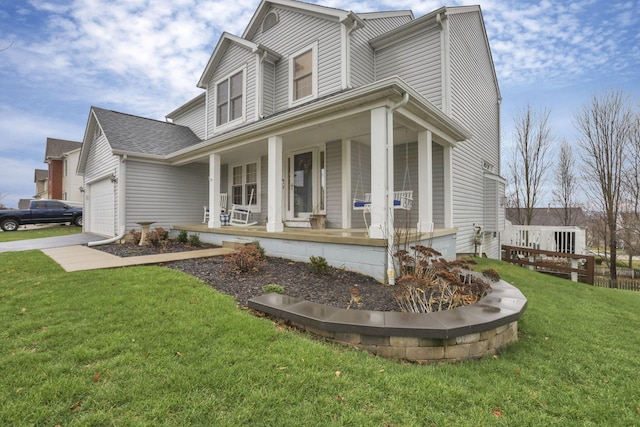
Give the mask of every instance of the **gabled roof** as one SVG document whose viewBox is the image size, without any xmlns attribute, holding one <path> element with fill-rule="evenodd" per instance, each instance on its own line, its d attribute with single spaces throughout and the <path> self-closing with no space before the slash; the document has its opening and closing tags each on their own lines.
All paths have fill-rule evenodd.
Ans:
<svg viewBox="0 0 640 427">
<path fill-rule="evenodd" d="M 563 226 L 564 208 L 555 208 L 550 207 L 546 208 L 533 208 L 531 225 L 540 226 Z M 569 208 L 571 212 L 570 216 L 573 220 L 571 226 L 587 227 L 588 223 L 588 220 L 582 208 L 579 207 Z M 514 225 L 525 225 L 523 224 L 519 224 L 518 217 L 517 208 L 506 208 L 505 213 L 506 219 Z"/>
<path fill-rule="evenodd" d="M 71 151 L 81 148 L 82 143 L 80 142 L 59 139 L 51 138 L 47 138 L 46 142 L 45 155 L 45 162 L 50 159 L 62 159 L 65 154 Z"/>
<path fill-rule="evenodd" d="M 188 127 L 108 110 L 92 107 L 92 113 L 95 117 L 98 124 L 108 141 L 114 153 L 135 153 L 155 155 L 163 155 L 186 148 L 202 141 Z"/>
<path fill-rule="evenodd" d="M 257 30 L 261 25 L 264 18 L 272 6 L 279 6 L 291 8 L 308 13 L 334 20 L 340 22 L 347 20 L 354 22 L 361 22 L 357 15 L 352 12 L 330 7 L 313 4 L 292 0 L 262 0 L 244 32 L 242 38 L 249 40 L 253 38 Z"/>
<path fill-rule="evenodd" d="M 47 170 L 39 169 L 35 169 L 34 178 L 34 182 L 43 181 L 48 180 L 49 175 L 49 171 Z"/>
<path fill-rule="evenodd" d="M 217 67 L 229 45 L 236 44 L 252 52 L 260 54 L 266 53 L 269 60 L 273 62 L 277 61 L 282 56 L 277 53 L 263 46 L 252 42 L 243 38 L 238 37 L 226 32 L 223 32 L 208 62 L 202 75 L 197 84 L 197 87 L 204 88 L 206 89 L 206 85 Z"/>
</svg>

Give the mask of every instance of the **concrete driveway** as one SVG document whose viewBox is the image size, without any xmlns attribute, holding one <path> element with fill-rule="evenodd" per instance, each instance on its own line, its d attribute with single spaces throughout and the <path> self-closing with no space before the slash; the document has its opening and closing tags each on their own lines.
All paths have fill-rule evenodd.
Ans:
<svg viewBox="0 0 640 427">
<path fill-rule="evenodd" d="M 87 244 L 87 242 L 104 240 L 105 237 L 87 233 L 80 233 L 71 235 L 36 239 L 32 239 L 9 242 L 0 243 L 0 253 L 7 252 L 43 249 Z"/>
</svg>

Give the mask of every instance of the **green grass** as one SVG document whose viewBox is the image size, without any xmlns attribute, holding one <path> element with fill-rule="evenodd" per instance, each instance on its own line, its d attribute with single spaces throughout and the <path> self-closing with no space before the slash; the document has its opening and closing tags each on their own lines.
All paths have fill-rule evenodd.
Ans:
<svg viewBox="0 0 640 427">
<path fill-rule="evenodd" d="M 25 229 L 21 229 L 11 232 L 0 231 L 0 242 L 8 242 L 22 240 L 41 238 L 61 236 L 73 234 L 77 234 L 82 232 L 82 227 L 59 225 L 54 225 L 52 226 L 42 226 L 41 228 Z"/>
<path fill-rule="evenodd" d="M 497 357 L 451 365 L 421 366 L 399 363 L 314 340 L 238 309 L 234 301 L 187 275 L 161 267 L 137 267 L 87 272 L 67 273 L 40 252 L 0 253 L 0 425 L 84 426 L 88 425 L 165 426 L 187 425 L 218 426 L 426 426 L 640 426 L 640 384 L 637 380 L 640 363 L 640 293 L 594 288 L 534 273 L 495 261 L 481 260 L 479 268 L 493 268 L 525 293 L 530 303 L 520 323 L 521 340 Z"/>
</svg>

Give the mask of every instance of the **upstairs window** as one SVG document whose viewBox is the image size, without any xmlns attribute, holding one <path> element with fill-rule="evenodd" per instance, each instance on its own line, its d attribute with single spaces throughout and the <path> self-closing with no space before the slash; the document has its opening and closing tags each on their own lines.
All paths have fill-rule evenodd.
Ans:
<svg viewBox="0 0 640 427">
<path fill-rule="evenodd" d="M 317 97 L 317 43 L 312 46 L 298 52 L 290 57 L 290 104 L 294 105 L 302 101 Z"/>
<path fill-rule="evenodd" d="M 216 125 L 220 126 L 239 119 L 243 118 L 244 102 L 244 72 L 240 71 L 221 81 L 216 86 Z"/>
</svg>

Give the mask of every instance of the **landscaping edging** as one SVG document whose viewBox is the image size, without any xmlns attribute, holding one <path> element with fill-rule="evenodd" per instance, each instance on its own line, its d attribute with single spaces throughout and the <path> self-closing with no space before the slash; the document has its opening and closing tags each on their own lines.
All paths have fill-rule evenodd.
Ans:
<svg viewBox="0 0 640 427">
<path fill-rule="evenodd" d="M 518 289 L 504 281 L 491 283 L 492 292 L 477 303 L 452 310 L 433 313 L 410 313 L 341 309 L 275 293 L 265 294 L 247 301 L 250 308 L 290 322 L 294 325 L 314 334 L 340 344 L 365 350 L 387 358 L 400 359 L 421 363 L 436 362 L 453 362 L 491 355 L 517 340 L 517 323 L 527 305 L 527 299 Z"/>
</svg>

